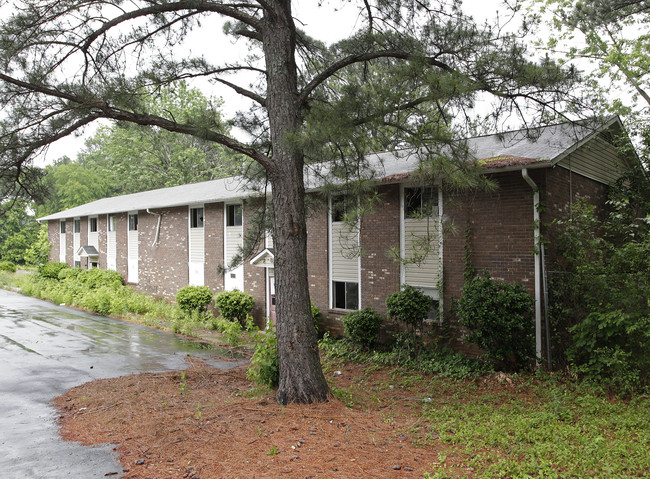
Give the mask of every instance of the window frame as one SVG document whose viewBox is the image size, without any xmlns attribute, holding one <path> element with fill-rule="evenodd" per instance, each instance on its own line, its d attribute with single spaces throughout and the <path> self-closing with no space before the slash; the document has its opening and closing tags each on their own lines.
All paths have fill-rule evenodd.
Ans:
<svg viewBox="0 0 650 479">
<path fill-rule="evenodd" d="M 204 218 L 204 207 L 190 207 L 189 218 L 190 228 L 204 228 L 205 219 Z"/>
<path fill-rule="evenodd" d="M 81 226 L 81 220 L 79 219 L 74 219 L 73 222 L 73 231 L 76 235 L 77 234 L 81 233 L 81 229 L 80 224 Z"/>
<path fill-rule="evenodd" d="M 108 232 L 112 232 L 116 231 L 116 216 L 114 215 L 108 215 L 107 222 L 107 230 Z"/>
<path fill-rule="evenodd" d="M 98 218 L 96 217 L 89 217 L 88 220 L 89 233 L 97 233 L 98 231 Z"/>
<path fill-rule="evenodd" d="M 404 187 L 404 219 L 415 218 L 434 218 L 439 216 L 439 194 L 437 186 L 411 187 Z"/>
<path fill-rule="evenodd" d="M 243 226 L 243 204 L 241 203 L 226 204 L 226 227 L 236 227 Z"/>
<path fill-rule="evenodd" d="M 134 213 L 132 214 L 128 214 L 128 220 L 127 218 L 128 226 L 128 231 L 138 231 L 138 213 Z"/>
<path fill-rule="evenodd" d="M 61 220 L 60 222 L 59 220 L 59 226 L 60 224 L 59 230 L 60 234 L 65 234 L 66 232 L 66 222 L 65 220 Z"/>
<path fill-rule="evenodd" d="M 331 284 L 332 290 L 332 308 L 335 309 L 351 311 L 359 310 L 360 301 L 359 292 L 359 282 L 345 281 L 332 280 Z M 339 297 L 342 291 L 343 298 Z"/>
</svg>

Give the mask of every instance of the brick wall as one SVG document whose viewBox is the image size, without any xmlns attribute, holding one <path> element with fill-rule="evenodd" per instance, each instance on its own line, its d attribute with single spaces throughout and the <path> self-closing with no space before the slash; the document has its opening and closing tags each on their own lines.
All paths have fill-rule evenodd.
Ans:
<svg viewBox="0 0 650 479">
<path fill-rule="evenodd" d="M 557 226 L 552 224 L 553 220 L 569 218 L 571 205 L 583 199 L 592 204 L 598 205 L 603 215 L 607 212 L 606 203 L 608 187 L 600 183 L 560 167 L 545 170 L 544 187 L 542 200 L 545 208 L 541 215 L 542 223 L 542 235 L 546 243 L 546 263 L 549 268 L 557 257 L 554 247 L 557 237 Z"/>
<path fill-rule="evenodd" d="M 116 269 L 121 274 L 125 281 L 127 281 L 128 275 L 128 221 L 128 213 L 119 213 L 115 214 L 116 230 Z"/>
<path fill-rule="evenodd" d="M 390 248 L 396 248 L 399 252 L 400 238 L 400 189 L 398 184 L 381 186 L 377 189 L 382 201 L 374 207 L 373 211 L 362 219 L 361 234 L 361 275 L 362 307 L 370 306 L 383 316 L 387 314 L 385 300 L 388 295 L 400 289 L 400 262 L 390 255 Z"/>
<path fill-rule="evenodd" d="M 139 278 L 138 289 L 149 293 L 156 297 L 173 299 L 180 288 L 188 285 L 189 278 L 188 263 L 188 207 L 183 206 L 161 210 L 153 210 L 153 213 L 162 213 L 158 242 L 155 241 L 158 221 L 158 215 L 139 210 L 138 238 L 139 246 Z"/>
<path fill-rule="evenodd" d="M 48 259 L 52 262 L 60 262 L 60 220 L 48 220 L 48 239 L 52 246 L 49 252 Z"/>
<path fill-rule="evenodd" d="M 464 280 L 466 232 L 469 227 L 470 234 L 471 262 L 476 272 L 489 271 L 493 278 L 504 281 L 521 283 L 530 293 L 534 291 L 533 191 L 518 171 L 490 176 L 500 186 L 494 193 L 478 192 L 468 194 L 451 196 L 444 199 L 444 215 L 453 227 L 446 229 L 443 241 L 443 269 L 444 303 L 448 309 L 452 299 L 460 296 Z"/>
<path fill-rule="evenodd" d="M 264 235 L 260 234 L 259 243 L 252 245 L 246 245 L 246 248 L 251 248 L 247 258 L 244 259 L 244 288 L 247 293 L 253 296 L 255 303 L 252 315 L 257 326 L 261 328 L 265 327 L 267 314 L 266 307 L 267 286 L 266 281 L 266 269 L 262 267 L 251 265 L 250 260 L 263 251 L 265 244 L 264 239 Z M 262 212 L 265 205 L 263 201 L 245 201 L 243 207 L 243 225 L 248 234 L 244 234 L 245 238 L 253 237 L 257 229 L 255 222 L 260 219 L 255 217 Z"/>
<path fill-rule="evenodd" d="M 100 269 L 107 269 L 107 215 L 99 215 L 97 223 L 98 233 L 98 246 L 99 254 L 98 259 Z"/>
<path fill-rule="evenodd" d="M 224 290 L 224 279 L 222 270 L 224 261 L 224 237 L 223 233 L 224 223 L 224 203 L 213 203 L 204 205 L 205 251 L 205 283 L 215 294 Z"/>
<path fill-rule="evenodd" d="M 340 327 L 340 322 L 333 321 L 328 315 L 329 305 L 328 229 L 328 212 L 326 199 L 317 194 L 311 195 L 307 215 L 307 256 L 310 298 L 312 302 L 322 313 L 322 327 L 333 329 Z"/>
<path fill-rule="evenodd" d="M 88 217 L 80 217 L 80 242 L 79 246 L 88 245 Z M 80 257 L 80 267 L 83 269 L 88 269 L 88 257 Z"/>
</svg>

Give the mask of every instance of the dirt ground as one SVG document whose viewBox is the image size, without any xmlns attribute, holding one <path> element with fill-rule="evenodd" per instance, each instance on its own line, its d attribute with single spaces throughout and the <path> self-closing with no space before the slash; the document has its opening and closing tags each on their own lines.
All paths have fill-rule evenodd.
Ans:
<svg viewBox="0 0 650 479">
<path fill-rule="evenodd" d="M 396 478 L 421 477 L 443 457 L 447 465 L 454 461 L 462 477 L 472 477 L 469 468 L 462 474 L 464 458 L 457 456 L 449 446 L 439 443 L 419 417 L 423 396 L 411 386 L 408 390 L 390 385 L 391 378 L 389 370 L 368 370 L 357 364 L 336 365 L 339 369 L 327 373 L 333 387 L 347 404 L 335 398 L 325 404 L 278 406 L 273 396 L 251 393 L 251 384 L 245 377 L 245 366 L 225 371 L 212 368 L 199 359 L 189 358 L 186 372 L 151 373 L 97 381 L 74 388 L 54 401 L 60 413 L 60 431 L 64 439 L 89 444 L 108 443 L 115 444 L 127 479 L 287 478 Z M 354 398 L 344 391 L 352 384 L 356 384 Z"/>
</svg>

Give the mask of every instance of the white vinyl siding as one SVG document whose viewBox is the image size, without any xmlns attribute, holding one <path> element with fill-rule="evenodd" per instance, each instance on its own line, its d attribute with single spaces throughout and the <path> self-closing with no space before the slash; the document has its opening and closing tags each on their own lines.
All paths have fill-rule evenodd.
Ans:
<svg viewBox="0 0 650 479">
<path fill-rule="evenodd" d="M 88 217 L 88 245 L 94 246 L 99 252 L 98 224 L 98 217 Z"/>
<path fill-rule="evenodd" d="M 228 269 L 232 264 L 233 257 L 239 254 L 243 245 L 243 205 L 239 204 L 225 204 L 224 249 L 224 263 Z M 224 288 L 229 291 L 235 289 L 243 290 L 244 286 L 244 277 L 243 264 L 240 264 L 237 268 L 229 269 L 225 272 L 224 283 Z"/>
<path fill-rule="evenodd" d="M 437 287 L 440 277 L 439 244 L 439 234 L 438 217 L 417 219 L 407 217 L 404 221 L 404 253 L 406 259 L 417 259 L 422 258 L 422 262 L 405 263 L 404 282 L 409 285 L 433 288 Z"/>
<path fill-rule="evenodd" d="M 361 305 L 360 276 L 360 256 L 358 223 L 353 225 L 343 220 L 350 211 L 350 201 L 355 201 L 345 197 L 340 196 L 331 199 L 330 203 L 329 226 L 329 249 L 330 279 L 329 283 L 330 291 L 330 307 L 337 309 L 346 309 L 350 310 L 359 309 Z"/>
<path fill-rule="evenodd" d="M 610 185 L 614 183 L 622 174 L 625 167 L 619 158 L 616 148 L 611 144 L 600 138 L 596 138 L 587 145 L 583 146 L 560 161 L 558 165 L 579 174 L 594 180 Z"/>
<path fill-rule="evenodd" d="M 416 187 L 403 187 L 402 191 L 401 210 L 401 226 L 400 230 L 401 242 L 401 254 L 405 261 L 401 269 L 401 282 L 421 289 L 433 297 L 437 299 L 438 295 L 438 289 L 441 277 L 441 260 L 442 248 L 440 232 L 441 203 L 442 199 L 439 190 L 435 187 L 420 188 Z"/>
<path fill-rule="evenodd" d="M 59 227 L 60 231 L 59 236 L 59 261 L 65 264 L 66 260 L 66 235 L 65 230 L 66 226 L 65 224 L 65 220 L 59 222 Z"/>
<path fill-rule="evenodd" d="M 194 207 L 189 209 L 189 262 L 188 266 L 189 270 L 189 284 L 193 286 L 204 286 L 204 280 L 205 245 L 204 238 L 204 207 Z"/>
<path fill-rule="evenodd" d="M 332 279 L 336 281 L 348 281 L 359 282 L 359 258 L 358 231 L 343 222 L 332 222 L 331 232 L 332 236 L 332 255 L 331 259 L 332 275 Z"/>
<path fill-rule="evenodd" d="M 80 219 L 74 219 L 73 224 L 73 259 L 75 267 L 79 267 L 81 259 L 78 254 L 81 244 Z"/>
<path fill-rule="evenodd" d="M 110 270 L 117 270 L 117 257 L 115 221 L 115 215 L 107 215 L 107 245 L 106 249 L 107 253 L 107 263 L 106 267 Z"/>
<path fill-rule="evenodd" d="M 139 283 L 139 252 L 137 223 L 138 223 L 137 213 L 130 213 L 127 217 L 128 236 L 127 238 L 128 242 L 127 263 L 128 268 L 127 275 L 127 281 L 131 283 Z"/>
<path fill-rule="evenodd" d="M 226 265 L 230 267 L 232 258 L 239 253 L 240 253 L 240 249 L 243 245 L 242 232 L 242 226 L 234 226 L 232 227 L 226 227 L 226 246 L 225 250 L 226 254 Z"/>
</svg>

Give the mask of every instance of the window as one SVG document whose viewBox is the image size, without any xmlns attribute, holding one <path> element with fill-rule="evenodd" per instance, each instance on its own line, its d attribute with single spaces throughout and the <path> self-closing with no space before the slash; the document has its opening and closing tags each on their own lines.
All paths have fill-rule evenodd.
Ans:
<svg viewBox="0 0 650 479">
<path fill-rule="evenodd" d="M 352 282 L 332 281 L 333 295 L 333 307 L 337 309 L 357 310 L 359 306 L 359 294 L 358 283 Z"/>
<path fill-rule="evenodd" d="M 90 269 L 97 268 L 99 268 L 99 263 L 96 261 L 92 261 L 90 264 Z"/>
<path fill-rule="evenodd" d="M 74 222 L 74 233 L 80 233 L 80 223 L 81 223 L 80 219 L 75 219 Z"/>
<path fill-rule="evenodd" d="M 355 213 L 353 210 L 354 207 L 351 201 L 350 197 L 342 195 L 332 197 L 331 204 L 331 208 L 332 222 L 341 222 L 346 219 L 346 215 Z M 352 217 L 347 219 L 353 219 Z"/>
<path fill-rule="evenodd" d="M 89 232 L 93 233 L 96 232 L 97 232 L 97 218 L 89 218 Z"/>
<path fill-rule="evenodd" d="M 190 208 L 190 228 L 203 228 L 204 224 L 204 208 Z"/>
<path fill-rule="evenodd" d="M 65 233 L 66 231 L 66 225 L 65 221 L 60 221 L 60 233 Z"/>
<path fill-rule="evenodd" d="M 138 229 L 138 214 L 129 214 L 128 217 L 128 227 L 129 231 L 137 231 Z"/>
<path fill-rule="evenodd" d="M 242 226 L 242 204 L 231 204 L 227 206 L 227 211 L 226 226 Z"/>
<path fill-rule="evenodd" d="M 80 268 L 81 266 L 81 262 L 79 261 L 74 261 L 74 268 Z"/>
<path fill-rule="evenodd" d="M 116 225 L 115 216 L 113 215 L 109 215 L 108 218 L 108 223 L 107 227 L 109 232 L 117 230 L 116 229 Z"/>
<path fill-rule="evenodd" d="M 405 217 L 409 218 L 430 217 L 438 215 L 438 190 L 434 187 L 426 187 L 422 188 L 404 188 L 404 197 Z"/>
</svg>

